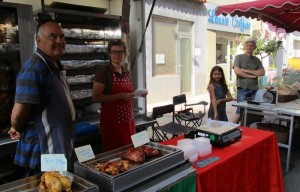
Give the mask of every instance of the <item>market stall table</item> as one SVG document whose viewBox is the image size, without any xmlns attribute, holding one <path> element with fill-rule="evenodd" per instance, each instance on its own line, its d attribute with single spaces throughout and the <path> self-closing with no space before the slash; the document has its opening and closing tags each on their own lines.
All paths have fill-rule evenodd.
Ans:
<svg viewBox="0 0 300 192">
<path fill-rule="evenodd" d="M 292 139 L 294 128 L 295 117 L 300 117 L 300 100 L 298 99 L 296 100 L 284 103 L 278 103 L 277 105 L 267 104 L 269 103 L 259 105 L 251 104 L 247 103 L 246 101 L 233 104 L 233 106 L 244 108 L 243 121 L 243 125 L 246 125 L 247 119 L 247 115 L 250 114 L 262 115 L 283 120 L 289 121 L 289 134 L 288 143 L 278 143 L 279 146 L 287 149 L 287 151 L 286 172 L 290 171 L 289 170 L 290 159 L 292 144 Z"/>
<path fill-rule="evenodd" d="M 215 156 L 221 159 L 205 167 L 201 168 L 194 165 L 193 167 L 196 169 L 196 174 L 197 192 L 217 192 L 224 191 L 237 192 L 246 191 L 253 192 L 270 191 L 283 192 L 284 188 L 282 172 L 278 146 L 276 138 L 273 132 L 247 128 L 242 127 L 243 135 L 240 140 L 226 147 L 222 148 L 213 147 L 212 153 L 207 156 L 199 158 L 196 162 L 207 158 Z M 178 140 L 185 138 L 181 136 L 161 143 L 165 145 L 176 145 Z"/>
</svg>

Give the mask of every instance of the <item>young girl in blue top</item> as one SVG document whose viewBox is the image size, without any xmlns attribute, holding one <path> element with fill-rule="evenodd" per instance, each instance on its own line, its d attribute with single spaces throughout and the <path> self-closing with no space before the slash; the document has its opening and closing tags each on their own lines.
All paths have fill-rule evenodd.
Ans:
<svg viewBox="0 0 300 192">
<path fill-rule="evenodd" d="M 224 75 L 223 69 L 219 66 L 214 66 L 211 71 L 210 75 L 210 79 L 209 83 L 208 88 L 207 88 L 210 95 L 210 107 L 208 113 L 208 118 L 210 118 L 214 120 L 224 121 L 228 121 L 228 120 L 226 112 L 226 102 L 228 102 L 232 100 L 232 96 L 230 92 L 229 91 Z"/>
</svg>

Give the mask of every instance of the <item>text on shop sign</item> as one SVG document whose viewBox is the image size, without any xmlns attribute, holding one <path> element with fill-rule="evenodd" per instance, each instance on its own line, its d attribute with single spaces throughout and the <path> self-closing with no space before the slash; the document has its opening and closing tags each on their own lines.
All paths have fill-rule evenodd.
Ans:
<svg viewBox="0 0 300 192">
<path fill-rule="evenodd" d="M 212 24 L 223 25 L 223 26 L 227 26 L 229 27 L 230 25 L 230 23 L 233 28 L 237 28 L 241 30 L 241 32 L 243 32 L 250 29 L 250 22 L 246 21 L 244 17 L 240 17 L 234 16 L 235 17 L 227 16 L 226 17 L 222 15 L 218 16 L 215 15 L 215 9 L 208 9 L 208 22 Z"/>
</svg>

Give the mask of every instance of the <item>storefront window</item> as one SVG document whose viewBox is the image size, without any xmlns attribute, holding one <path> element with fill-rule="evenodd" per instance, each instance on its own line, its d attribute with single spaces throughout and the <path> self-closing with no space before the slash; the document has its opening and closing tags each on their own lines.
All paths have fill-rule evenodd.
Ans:
<svg viewBox="0 0 300 192">
<path fill-rule="evenodd" d="M 234 81 L 235 75 L 233 70 L 233 66 L 234 58 L 236 54 L 237 46 L 235 39 L 233 36 L 227 36 L 227 37 L 223 34 L 222 36 L 218 36 L 216 39 L 216 64 L 222 67 L 224 71 L 225 77 L 227 81 Z"/>
<path fill-rule="evenodd" d="M 167 19 L 155 17 L 153 19 L 152 29 L 153 41 L 152 47 L 153 45 L 153 59 L 152 66 L 153 70 L 152 70 L 153 76 L 174 75 L 176 74 L 176 30 L 177 24 L 176 20 Z"/>
<path fill-rule="evenodd" d="M 228 63 L 227 62 L 227 42 L 228 42 L 227 38 L 219 37 L 217 37 L 216 46 L 216 64 Z"/>
<path fill-rule="evenodd" d="M 300 41 L 296 40 L 294 40 L 293 49 L 294 49 L 294 53 L 293 57 L 300 57 Z"/>
</svg>

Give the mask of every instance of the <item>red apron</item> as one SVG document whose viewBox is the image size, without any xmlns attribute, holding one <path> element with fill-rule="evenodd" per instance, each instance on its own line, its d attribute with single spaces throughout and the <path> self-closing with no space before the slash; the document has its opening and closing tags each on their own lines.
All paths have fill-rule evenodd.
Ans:
<svg viewBox="0 0 300 192">
<path fill-rule="evenodd" d="M 102 141 L 103 151 L 107 151 L 121 147 L 132 143 L 131 139 L 131 135 L 135 134 L 135 127 L 132 100 L 124 101 L 126 100 L 118 100 L 113 102 L 105 103 L 101 103 L 100 124 L 100 133 Z M 113 82 L 111 94 L 115 94 L 124 92 L 131 93 L 133 92 L 133 87 L 131 82 L 128 76 L 115 73 L 113 75 Z"/>
</svg>

